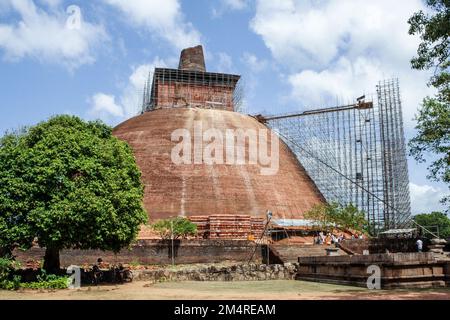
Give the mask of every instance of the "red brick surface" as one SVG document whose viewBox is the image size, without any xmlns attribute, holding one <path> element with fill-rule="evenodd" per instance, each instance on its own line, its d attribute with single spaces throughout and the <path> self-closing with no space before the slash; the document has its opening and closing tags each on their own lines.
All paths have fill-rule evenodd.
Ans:
<svg viewBox="0 0 450 320">
<path fill-rule="evenodd" d="M 157 106 L 154 108 L 169 108 L 176 107 L 197 106 L 205 108 L 215 108 L 234 111 L 233 100 L 234 86 L 218 85 L 213 85 L 207 86 L 176 82 L 169 82 L 167 83 L 157 83 L 156 88 L 156 96 Z"/>
<path fill-rule="evenodd" d="M 198 236 L 201 238 L 214 239 L 230 239 L 241 240 L 248 239 L 250 235 L 254 238 L 259 238 L 262 234 L 265 222 L 263 218 L 253 217 L 246 215 L 212 215 L 210 216 L 193 216 L 189 217 L 189 220 L 197 225 Z"/>
<path fill-rule="evenodd" d="M 184 128 L 188 129 L 193 137 L 194 121 L 202 120 L 203 130 L 214 128 L 222 130 L 229 129 L 266 129 L 265 126 L 252 117 L 229 111 L 192 108 L 172 108 L 155 110 L 133 118 L 117 126 L 114 130 L 114 135 L 128 142 L 134 151 L 138 165 L 142 171 L 142 180 L 145 185 L 144 205 L 148 212 L 151 221 L 176 216 L 207 216 L 219 214 L 232 215 L 246 215 L 265 218 L 266 210 L 271 210 L 276 218 L 302 219 L 304 213 L 314 205 L 324 201 L 319 191 L 288 147 L 280 141 L 280 149 L 279 170 L 277 174 L 269 176 L 260 175 L 260 165 L 194 164 L 175 165 L 171 160 L 171 150 L 178 143 L 170 141 L 173 130 Z"/>
<path fill-rule="evenodd" d="M 190 70 L 204 72 L 206 71 L 205 63 L 204 58 L 203 49 L 201 45 L 199 45 L 194 47 L 183 49 L 180 55 L 179 68 L 181 70 Z"/>
</svg>

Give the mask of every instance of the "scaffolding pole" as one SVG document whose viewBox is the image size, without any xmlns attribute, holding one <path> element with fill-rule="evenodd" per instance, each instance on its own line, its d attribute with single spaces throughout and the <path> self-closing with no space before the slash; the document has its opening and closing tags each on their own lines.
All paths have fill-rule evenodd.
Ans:
<svg viewBox="0 0 450 320">
<path fill-rule="evenodd" d="M 380 82 L 377 86 L 377 102 L 365 101 L 365 97 L 361 97 L 357 103 L 331 108 L 311 110 L 306 112 L 263 117 L 258 115 L 257 118 L 276 131 L 297 157 L 327 201 L 335 201 L 344 205 L 353 204 L 366 213 L 372 233 L 376 234 L 382 230 L 404 227 L 410 223 L 410 207 L 409 184 L 400 96 L 398 80 L 394 79 Z"/>
</svg>

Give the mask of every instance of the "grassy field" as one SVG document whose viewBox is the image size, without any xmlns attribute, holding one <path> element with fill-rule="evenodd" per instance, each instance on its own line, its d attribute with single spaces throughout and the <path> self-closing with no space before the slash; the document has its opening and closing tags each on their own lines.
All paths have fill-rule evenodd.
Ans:
<svg viewBox="0 0 450 320">
<path fill-rule="evenodd" d="M 279 299 L 332 300 L 365 299 L 369 300 L 388 299 L 450 299 L 450 289 L 420 290 L 371 290 L 353 287 L 300 281 L 281 281 L 235 282 L 173 282 L 153 284 L 143 281 L 117 286 L 84 287 L 77 290 L 62 290 L 54 291 L 42 290 L 38 291 L 24 290 L 14 292 L 0 291 L 0 300 L 11 299 L 42 299 L 46 300 L 57 299 L 70 300 L 149 299 L 168 300 L 172 299 L 191 300 L 217 299 L 221 300 L 244 299 L 254 300 L 267 299 Z"/>
</svg>

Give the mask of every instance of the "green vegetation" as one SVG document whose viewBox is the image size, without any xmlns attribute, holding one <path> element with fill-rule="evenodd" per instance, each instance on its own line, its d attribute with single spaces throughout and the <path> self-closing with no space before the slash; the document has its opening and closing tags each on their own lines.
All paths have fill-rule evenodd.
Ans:
<svg viewBox="0 0 450 320">
<path fill-rule="evenodd" d="M 172 235 L 174 239 L 182 238 L 186 238 L 188 236 L 192 236 L 196 235 L 197 231 L 197 226 L 193 223 L 187 219 L 182 217 L 176 217 L 158 221 L 151 227 L 164 239 L 172 239 Z"/>
<path fill-rule="evenodd" d="M 359 211 L 356 207 L 351 204 L 347 206 L 343 206 L 335 202 L 326 204 L 320 204 L 315 206 L 304 215 L 305 219 L 313 220 L 319 230 L 330 232 L 337 227 L 344 230 L 360 232 L 368 232 L 368 224 L 363 211 Z"/>
<path fill-rule="evenodd" d="M 64 289 L 68 287 L 69 283 L 69 277 L 64 276 L 50 275 L 45 272 L 45 270 L 41 270 L 41 274 L 37 276 L 37 281 L 33 282 L 21 282 L 21 276 L 14 274 L 18 266 L 14 260 L 10 258 L 0 258 L 0 289 L 7 290 L 16 290 L 21 288 L 28 289 Z"/>
<path fill-rule="evenodd" d="M 427 227 L 436 226 L 439 228 L 439 236 L 445 239 L 450 237 L 450 219 L 444 213 L 438 212 L 433 212 L 429 214 L 421 214 L 414 216 L 414 220 L 420 225 Z"/>
<path fill-rule="evenodd" d="M 139 230 L 139 226 L 147 221 L 147 215 L 142 206 L 143 186 L 140 179 L 141 175 L 129 146 L 112 135 L 112 129 L 101 122 L 86 122 L 74 116 L 56 116 L 33 127 L 7 134 L 0 139 L 0 247 L 4 249 L 3 255 L 9 253 L 16 247 L 25 249 L 31 247 L 33 239 L 37 239 L 39 245 L 46 248 L 44 263 L 44 269 L 52 273 L 59 271 L 59 251 L 65 248 L 110 250 L 117 251 L 131 243 L 135 238 Z"/>
<path fill-rule="evenodd" d="M 6 257 L 2 258 L 0 258 L 0 289 L 10 290 L 14 290 L 19 288 L 20 286 L 20 280 L 21 280 L 19 276 L 14 276 L 13 273 L 15 269 L 16 266 L 14 260 L 10 258 Z"/>
<path fill-rule="evenodd" d="M 434 70 L 433 75 L 430 80 L 429 85 L 437 89 L 437 94 L 433 97 L 426 97 L 423 101 L 422 107 L 416 117 L 417 125 L 417 135 L 409 142 L 410 154 L 419 162 L 425 162 L 425 155 L 433 155 L 433 160 L 429 168 L 429 179 L 436 181 L 442 181 L 450 186 L 450 75 L 449 71 L 450 65 L 450 2 L 446 0 L 427 0 L 426 3 L 433 14 L 426 14 L 422 11 L 415 13 L 409 20 L 410 27 L 409 34 L 414 35 L 420 35 L 422 41 L 417 51 L 418 55 L 411 62 L 413 69 L 422 70 Z M 450 201 L 450 196 L 443 199 L 444 203 Z"/>
<path fill-rule="evenodd" d="M 33 282 L 26 283 L 20 283 L 20 288 L 29 289 L 65 289 L 69 287 L 70 278 L 66 276 L 59 276 L 52 274 L 46 274 L 45 270 L 41 270 L 41 275 L 37 275 L 37 281 Z"/>
</svg>

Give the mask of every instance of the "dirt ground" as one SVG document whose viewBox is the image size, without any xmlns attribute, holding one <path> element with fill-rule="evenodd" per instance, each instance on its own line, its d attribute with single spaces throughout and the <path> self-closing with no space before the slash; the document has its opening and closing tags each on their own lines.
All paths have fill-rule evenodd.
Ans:
<svg viewBox="0 0 450 320">
<path fill-rule="evenodd" d="M 50 300 L 54 299 L 69 300 L 121 300 L 125 299 L 166 300 L 176 299 L 185 300 L 206 300 L 210 299 L 225 300 L 241 299 L 246 300 L 261 300 L 265 299 L 274 300 L 281 299 L 292 300 L 296 299 L 305 300 L 377 300 L 381 299 L 390 300 L 413 300 L 418 299 L 441 300 L 450 300 L 450 289 L 410 290 L 370 290 L 362 288 L 300 281 L 281 281 L 237 282 L 176 282 L 152 284 L 144 281 L 137 281 L 129 284 L 114 286 L 85 287 L 75 290 L 59 290 L 55 291 L 41 290 L 0 291 L 0 300 L 23 300 L 27 299 L 40 300 Z"/>
</svg>

